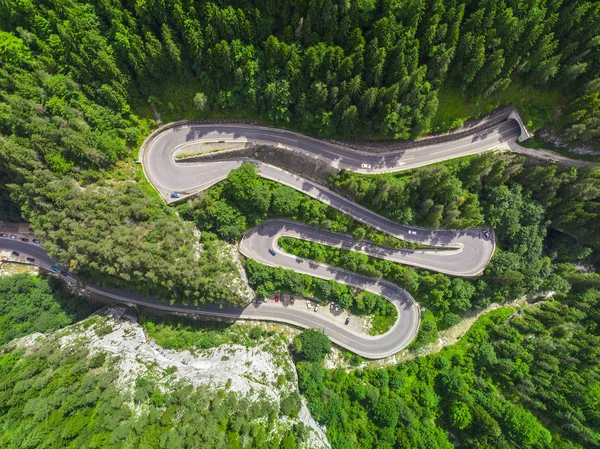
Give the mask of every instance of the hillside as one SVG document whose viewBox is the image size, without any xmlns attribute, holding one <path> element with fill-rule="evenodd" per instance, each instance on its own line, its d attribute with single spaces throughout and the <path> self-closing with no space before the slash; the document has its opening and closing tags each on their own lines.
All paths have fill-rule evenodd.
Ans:
<svg viewBox="0 0 600 449">
<path fill-rule="evenodd" d="M 2 448 L 50 446 L 55 447 L 115 447 L 132 446 L 141 448 L 188 447 L 191 441 L 217 448 L 254 447 L 277 448 L 329 448 L 323 432 L 313 420 L 298 394 L 296 372 L 283 340 L 277 334 L 250 348 L 237 344 L 226 344 L 212 350 L 196 351 L 175 351 L 162 348 L 147 337 L 137 320 L 121 309 L 109 309 L 75 324 L 48 334 L 35 333 L 12 342 L 1 351 L 3 403 L 0 424 L 5 430 L 0 438 Z"/>
</svg>

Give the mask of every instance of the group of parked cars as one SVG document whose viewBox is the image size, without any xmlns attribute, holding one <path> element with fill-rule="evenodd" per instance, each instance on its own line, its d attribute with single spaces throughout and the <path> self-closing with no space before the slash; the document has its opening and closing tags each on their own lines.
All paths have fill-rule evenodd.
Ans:
<svg viewBox="0 0 600 449">
<path fill-rule="evenodd" d="M 10 235 L 5 233 L 1 233 L 0 236 L 2 238 L 9 238 L 15 240 L 19 238 L 16 235 L 12 234 Z M 25 242 L 29 242 L 30 240 L 30 239 L 23 237 L 18 240 Z M 31 241 L 34 243 L 39 244 L 42 242 L 38 239 L 35 238 Z"/>
<path fill-rule="evenodd" d="M 313 309 L 316 313 L 320 308 L 319 304 L 314 303 L 314 308 L 310 300 L 306 300 L 307 309 Z M 337 312 L 341 311 L 340 306 L 334 303 L 330 303 L 330 312 Z M 274 302 L 280 302 L 283 304 L 285 301 L 284 295 L 274 295 L 273 298 Z M 269 297 L 262 299 L 255 299 L 255 304 L 258 305 L 269 301 Z M 295 296 L 290 296 L 289 300 L 290 304 L 295 304 Z M 350 321 L 350 318 L 346 318 L 345 325 L 348 325 Z"/>
<path fill-rule="evenodd" d="M 20 238 L 13 234 L 0 233 L 0 238 L 9 238 L 13 240 L 19 240 L 26 243 L 30 242 L 29 238 L 24 237 Z M 56 266 L 51 266 L 51 271 L 58 273 L 62 276 L 66 277 L 70 275 L 66 270 L 59 270 Z M 35 262 L 35 258 L 27 256 L 26 261 L 31 263 Z M 41 244 L 40 240 L 36 238 L 32 238 L 31 242 L 37 244 Z M 18 251 L 12 251 L 12 256 L 17 257 L 21 255 Z"/>
<path fill-rule="evenodd" d="M 25 237 L 19 238 L 16 235 L 12 234 L 0 233 L 0 238 L 9 238 L 13 240 L 19 240 L 26 243 L 30 241 L 30 239 Z M 21 254 L 17 251 L 12 251 L 12 256 L 17 257 L 21 256 L 19 255 Z M 35 262 L 35 259 L 32 257 L 28 257 L 25 259 L 29 262 Z M 34 243 L 39 244 L 42 242 L 38 239 L 35 238 L 31 240 Z M 7 258 L 4 259 L 7 260 Z"/>
</svg>

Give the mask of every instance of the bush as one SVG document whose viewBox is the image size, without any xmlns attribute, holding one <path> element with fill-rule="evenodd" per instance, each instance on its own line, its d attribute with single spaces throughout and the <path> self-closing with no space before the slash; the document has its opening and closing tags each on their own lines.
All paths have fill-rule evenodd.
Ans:
<svg viewBox="0 0 600 449">
<path fill-rule="evenodd" d="M 301 360 L 305 360 L 313 362 L 318 362 L 323 361 L 326 356 L 331 352 L 331 343 L 329 339 L 322 331 L 315 329 L 307 329 L 294 339 L 293 344 L 294 354 Z"/>
<path fill-rule="evenodd" d="M 263 334 L 262 329 L 259 327 L 253 327 L 249 332 L 249 337 L 254 340 L 258 340 Z"/>
<path fill-rule="evenodd" d="M 298 416 L 299 410 L 301 406 L 301 399 L 299 394 L 296 392 L 281 401 L 281 413 L 286 416 L 294 418 Z"/>
</svg>

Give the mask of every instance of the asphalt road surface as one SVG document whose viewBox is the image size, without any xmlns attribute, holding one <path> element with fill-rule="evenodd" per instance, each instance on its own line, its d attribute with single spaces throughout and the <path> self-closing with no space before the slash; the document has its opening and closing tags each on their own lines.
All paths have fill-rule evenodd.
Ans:
<svg viewBox="0 0 600 449">
<path fill-rule="evenodd" d="M 416 336 L 420 319 L 419 307 L 407 291 L 389 282 L 378 281 L 334 267 L 286 254 L 277 244 L 279 237 L 288 236 L 362 252 L 368 255 L 457 276 L 476 276 L 484 270 L 493 255 L 495 244 L 493 229 L 488 229 L 489 237 L 484 236 L 483 229 L 471 229 L 459 231 L 425 229 L 400 225 L 365 208 L 314 182 L 271 165 L 252 160 L 262 177 L 284 184 L 327 204 L 380 231 L 392 236 L 437 249 L 408 251 L 379 247 L 369 242 L 356 242 L 350 237 L 283 220 L 271 220 L 249 231 L 239 244 L 241 254 L 264 264 L 291 269 L 297 272 L 335 281 L 384 296 L 394 304 L 398 311 L 398 319 L 392 329 L 384 335 L 376 338 L 350 333 L 341 325 L 322 326 L 317 315 L 308 315 L 301 326 L 323 328 L 334 342 L 368 358 L 385 357 L 405 348 Z M 258 126 L 230 124 L 184 124 L 172 126 L 158 132 L 146 142 L 140 153 L 140 159 L 149 180 L 167 202 L 178 201 L 170 196 L 177 192 L 184 198 L 202 191 L 225 178 L 231 170 L 240 166 L 246 159 L 191 163 L 176 159 L 177 155 L 202 151 L 203 143 L 212 149 L 220 143 L 243 146 L 250 144 L 286 147 L 325 161 L 335 168 L 364 173 L 385 173 L 410 169 L 440 161 L 496 149 L 507 150 L 520 134 L 520 128 L 513 119 L 499 125 L 450 142 L 436 143 L 424 147 L 374 154 L 358 151 L 344 146 L 322 141 L 288 131 Z M 299 319 L 298 311 L 261 306 L 271 320 L 288 322 Z M 269 248 L 277 249 L 275 257 L 268 252 Z"/>
<path fill-rule="evenodd" d="M 82 283 L 71 272 L 67 277 L 57 273 L 52 273 L 65 281 L 89 292 L 115 300 L 128 305 L 138 305 L 171 313 L 176 313 L 238 319 L 273 321 L 289 324 L 304 328 L 317 328 L 325 331 L 333 342 L 366 358 L 377 359 L 392 355 L 410 343 L 416 334 L 419 323 L 419 311 L 412 297 L 404 290 L 392 283 L 374 281 L 368 278 L 350 273 L 354 282 L 358 281 L 365 290 L 382 295 L 392 302 L 402 314 L 403 319 L 398 319 L 391 330 L 384 335 L 375 337 L 359 334 L 341 324 L 337 324 L 325 315 L 316 314 L 311 310 L 290 307 L 290 303 L 272 302 L 257 305 L 253 302 L 244 308 L 223 306 L 217 304 L 199 307 L 166 303 L 150 298 L 145 298 L 138 294 L 121 290 L 109 289 Z M 0 237 L 0 248 L 18 252 L 19 256 L 10 256 L 9 261 L 26 263 L 26 257 L 35 258 L 34 264 L 48 270 L 54 266 L 61 270 L 65 269 L 59 265 L 38 245 Z"/>
<path fill-rule="evenodd" d="M 316 183 L 267 164 L 254 161 L 262 177 L 287 185 L 327 204 L 380 231 L 401 239 L 437 248 L 425 250 L 398 250 L 380 247 L 365 241 L 357 242 L 351 237 L 284 220 L 270 220 L 249 231 L 239 244 L 241 254 L 267 265 L 282 267 L 324 279 L 329 279 L 384 296 L 398 309 L 398 320 L 386 334 L 375 337 L 359 334 L 349 328 L 310 311 L 303 311 L 278 303 L 251 304 L 245 308 L 223 307 L 216 305 L 201 307 L 173 305 L 142 297 L 134 293 L 81 284 L 81 288 L 129 304 L 136 304 L 172 312 L 283 322 L 305 328 L 319 328 L 325 331 L 333 342 L 367 358 L 375 359 L 389 356 L 408 346 L 417 334 L 420 318 L 418 305 L 408 292 L 393 283 L 376 280 L 324 264 L 306 260 L 284 253 L 277 243 L 280 236 L 288 236 L 362 252 L 371 256 L 458 276 L 476 276 L 484 270 L 493 254 L 495 247 L 493 230 L 489 229 L 490 237 L 486 239 L 481 228 L 458 231 L 425 229 L 400 225 L 357 204 Z M 406 170 L 449 159 L 496 149 L 508 149 L 521 131 L 515 121 L 509 120 L 494 128 L 452 141 L 411 149 L 375 154 L 371 154 L 279 129 L 247 125 L 191 124 L 169 127 L 157 132 L 147 140 L 140 152 L 140 159 L 148 179 L 167 202 L 177 201 L 169 196 L 177 191 L 184 198 L 202 191 L 224 179 L 232 169 L 239 167 L 246 159 L 201 163 L 178 162 L 174 157 L 193 145 L 214 144 L 219 142 L 281 146 L 297 150 L 330 163 L 333 167 L 364 173 L 382 173 Z M 23 262 L 26 256 L 35 257 L 35 263 L 47 269 L 56 264 L 39 245 L 3 238 L 0 242 L 0 247 L 18 251 L 21 255 L 10 259 Z M 70 274 L 65 280 L 80 283 Z M 269 247 L 277 250 L 274 257 L 268 251 Z"/>
</svg>

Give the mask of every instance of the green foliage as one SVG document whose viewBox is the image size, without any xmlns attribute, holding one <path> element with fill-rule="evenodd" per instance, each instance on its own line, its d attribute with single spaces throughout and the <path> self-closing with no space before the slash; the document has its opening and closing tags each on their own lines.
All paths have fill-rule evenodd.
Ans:
<svg viewBox="0 0 600 449">
<path fill-rule="evenodd" d="M 600 177 L 598 169 L 581 169 L 555 166 L 524 166 L 520 157 L 485 154 L 399 174 L 367 176 L 344 172 L 332 177 L 331 182 L 336 188 L 379 213 L 404 224 L 412 223 L 431 226 L 459 227 L 463 224 L 476 225 L 484 223 L 494 226 L 498 248 L 484 275 L 478 280 L 451 279 L 443 275 L 422 272 L 385 261 L 313 243 L 284 240 L 284 249 L 300 256 L 322 261 L 377 278 L 383 277 L 404 287 L 435 315 L 438 328 L 447 328 L 457 323 L 459 314 L 470 309 L 521 297 L 526 293 L 556 291 L 564 293 L 570 288 L 557 274 L 560 267 L 552 262 L 579 261 L 587 257 L 593 262 L 597 257 L 591 250 L 600 248 L 600 230 L 597 212 L 600 202 Z M 469 207 L 469 216 L 478 217 L 476 221 L 463 221 L 464 214 L 456 209 L 456 198 L 473 197 Z M 571 235 L 568 243 L 559 244 L 558 235 Z M 422 335 L 430 335 L 433 325 L 424 321 L 428 328 Z M 422 211 L 427 203 L 427 216 L 413 211 Z M 437 210 L 435 217 L 430 214 L 431 210 Z M 452 217 L 448 222 L 442 217 Z M 424 340 L 418 337 L 416 344 Z"/>
<path fill-rule="evenodd" d="M 0 404 L 0 425 L 4 429 L 0 436 L 0 447 L 91 447 L 114 448 L 122 447 L 125 441 L 138 448 L 179 448 L 194 444 L 200 447 L 223 448 L 262 447 L 277 448 L 290 443 L 303 443 L 304 433 L 301 427 L 291 427 L 283 436 L 276 418 L 279 404 L 263 399 L 254 400 L 227 390 L 220 391 L 206 386 L 197 388 L 187 383 L 170 379 L 159 379 L 150 374 L 137 376 L 132 389 L 122 387 L 117 357 L 102 353 L 91 356 L 85 348 L 76 344 L 68 348 L 62 348 L 58 341 L 51 341 L 44 345 L 30 349 L 0 352 L 0 387 L 2 392 Z M 294 406 L 300 399 L 291 395 L 289 401 Z"/>
<path fill-rule="evenodd" d="M 12 201 L 8 191 L 0 189 L 0 221 L 7 221 L 18 222 L 22 220 L 20 213 L 20 209 L 19 205 Z"/>
<path fill-rule="evenodd" d="M 251 163 L 245 163 L 239 168 L 231 171 L 224 182 L 208 190 L 202 198 L 188 201 L 179 208 L 184 219 L 194 220 L 199 229 L 212 232 L 223 238 L 236 243 L 247 230 L 269 218 L 287 218 L 342 233 L 354 233 L 380 244 L 396 248 L 403 247 L 419 247 L 376 231 L 357 222 L 349 216 L 338 211 L 289 187 L 266 180 L 259 176 L 256 165 Z"/>
<path fill-rule="evenodd" d="M 482 224 L 483 219 L 477 195 L 468 191 L 459 178 L 455 176 L 450 168 L 444 165 L 433 165 L 401 175 L 386 175 L 366 177 L 351 172 L 343 171 L 331 177 L 330 182 L 334 187 L 350 195 L 360 202 L 374 209 L 382 212 L 388 217 L 403 223 L 420 225 L 430 227 L 465 228 Z"/>
<path fill-rule="evenodd" d="M 261 337 L 267 337 L 273 334 L 267 332 L 263 333 L 259 327 L 254 327 L 248 332 L 246 327 L 211 321 L 205 322 L 198 322 L 175 318 L 161 318 L 141 316 L 140 322 L 148 336 L 154 339 L 157 344 L 167 349 L 180 350 L 202 350 L 217 347 L 223 344 L 240 344 L 249 347 L 255 346 L 259 341 Z"/>
<path fill-rule="evenodd" d="M 297 417 L 302 404 L 300 395 L 295 392 L 288 396 L 281 401 L 281 413 L 286 416 L 292 417 L 293 418 Z"/>
<path fill-rule="evenodd" d="M 396 320 L 397 310 L 391 303 L 382 297 L 366 292 L 361 292 L 334 281 L 327 281 L 298 273 L 278 267 L 270 267 L 248 259 L 246 265 L 249 283 L 255 288 L 258 297 L 262 297 L 287 292 L 300 296 L 315 297 L 315 301 L 328 302 L 333 302 L 340 305 L 341 309 L 347 309 L 358 315 L 374 315 L 375 321 L 373 328 L 373 333 L 385 333 Z"/>
<path fill-rule="evenodd" d="M 23 274 L 6 277 L 0 277 L 0 345 L 8 342 L 13 339 L 37 332 L 49 332 L 69 325 L 84 318 L 98 308 L 80 298 L 76 298 L 62 291 L 55 280 L 51 278 L 38 278 Z"/>
<path fill-rule="evenodd" d="M 581 289 L 585 283 L 580 278 L 573 287 L 579 293 L 571 293 L 516 312 L 503 307 L 480 318 L 457 344 L 438 353 L 386 368 L 349 371 L 343 369 L 325 370 L 317 363 L 297 362 L 300 390 L 307 397 L 309 408 L 318 421 L 325 425 L 333 448 L 360 447 L 368 448 L 395 447 L 447 448 L 456 446 L 487 447 L 492 440 L 494 447 L 548 448 L 553 447 L 596 447 L 599 443 L 600 421 L 598 417 L 599 391 L 597 372 L 600 361 L 598 336 L 600 289 Z"/>
<path fill-rule="evenodd" d="M 548 86 L 541 88 L 526 84 L 523 79 L 517 78 L 506 89 L 495 92 L 488 96 L 467 97 L 469 92 L 461 92 L 457 87 L 445 86 L 439 91 L 439 107 L 432 121 L 431 132 L 444 132 L 462 126 L 465 121 L 470 118 L 483 116 L 490 113 L 500 105 L 513 105 L 517 107 L 526 125 L 530 131 L 534 132 L 543 127 L 551 127 L 554 123 L 554 118 L 561 104 L 561 93 L 558 89 Z"/>
<path fill-rule="evenodd" d="M 29 184 L 17 191 L 23 202 L 23 213 L 29 217 L 40 238 L 46 240 L 45 247 L 49 254 L 66 264 L 89 280 L 101 284 L 137 289 L 141 293 L 167 299 L 176 299 L 180 302 L 198 304 L 221 301 L 240 303 L 243 299 L 235 296 L 224 282 L 208 282 L 225 273 L 235 273 L 234 262 L 219 256 L 223 245 L 218 241 L 206 242 L 202 251 L 193 235 L 193 225 L 182 222 L 171 209 L 155 196 L 148 196 L 143 184 L 125 183 L 115 185 L 110 188 L 97 187 L 81 190 L 76 183 L 66 178 L 46 186 L 35 187 Z M 60 195 L 57 206 L 44 207 L 40 190 L 51 196 L 52 189 L 59 189 Z M 221 268 L 215 272 L 217 266 Z"/>
<path fill-rule="evenodd" d="M 151 99 L 166 119 L 230 115 L 258 117 L 273 124 L 292 124 L 314 134 L 342 136 L 369 133 L 403 139 L 428 131 L 438 108 L 438 93 L 442 88 L 442 109 L 448 108 L 444 93 L 449 89 L 462 90 L 474 104 L 465 112 L 470 117 L 491 106 L 520 100 L 519 105 L 534 111 L 527 115 L 535 125 L 554 103 L 541 98 L 558 96 L 552 82 L 567 91 L 574 81 L 582 86 L 593 81 L 598 67 L 596 8 L 582 1 L 573 6 L 535 1 L 526 8 L 503 1 L 492 7 L 481 1 L 472 4 L 440 2 L 433 9 L 417 4 L 390 6 L 378 1 L 342 8 L 330 2 L 316 8 L 309 4 L 286 3 L 274 9 L 270 3 L 241 2 L 188 8 L 177 3 L 153 7 L 71 2 L 69 9 L 28 3 L 2 8 L 3 30 L 0 58 L 10 65 L 40 59 L 49 67 L 62 66 L 91 98 L 120 112 L 127 111 L 126 91 Z M 574 104 L 572 117 L 585 127 L 592 123 L 593 109 Z M 434 128 L 466 118 L 462 111 L 434 124 Z M 197 102 L 197 93 L 204 93 L 207 101 Z M 537 85 L 542 94 L 527 91 Z M 157 14 L 165 19 L 159 23 L 154 20 Z M 81 43 L 73 49 L 71 42 Z"/>
<path fill-rule="evenodd" d="M 292 345 L 295 354 L 299 360 L 305 360 L 311 362 L 318 362 L 323 360 L 331 351 L 331 343 L 329 339 L 321 330 L 313 329 L 305 329 L 301 334 L 294 338 Z"/>
</svg>

